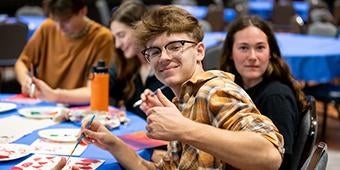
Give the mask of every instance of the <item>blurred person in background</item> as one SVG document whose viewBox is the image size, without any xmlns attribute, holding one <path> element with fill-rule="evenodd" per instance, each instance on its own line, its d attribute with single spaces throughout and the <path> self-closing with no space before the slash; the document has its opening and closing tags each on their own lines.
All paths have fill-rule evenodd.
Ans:
<svg viewBox="0 0 340 170">
<path fill-rule="evenodd" d="M 88 103 L 90 99 L 90 95 L 91 91 L 89 87 L 90 82 L 88 78 L 92 66 L 94 66 L 99 59 L 104 59 L 108 64 L 115 55 L 113 48 L 114 44 L 111 32 L 106 28 L 93 21 L 86 17 L 87 9 L 85 0 L 44 0 L 44 7 L 49 16 L 34 34 L 26 45 L 15 65 L 15 69 L 17 78 L 21 85 L 22 93 L 26 95 L 48 101 L 61 103 L 76 104 Z M 31 74 L 36 71 L 35 75 Z"/>
<path fill-rule="evenodd" d="M 141 52 L 142 47 L 138 43 L 135 31 L 133 27 L 141 18 L 147 9 L 142 2 L 137 0 L 126 0 L 118 8 L 113 10 L 110 27 L 112 33 L 115 38 L 115 47 L 118 53 L 117 57 L 113 58 L 113 63 L 109 69 L 110 77 L 110 96 L 113 100 L 115 105 L 120 108 L 125 109 L 136 114 L 145 119 L 146 117 L 145 113 L 140 110 L 138 106 L 133 106 L 140 98 L 141 93 L 146 89 L 155 90 L 163 86 L 163 85 L 155 76 L 154 71 L 150 65 L 145 59 Z M 170 100 L 175 96 L 168 87 L 162 91 L 168 98 Z"/>
</svg>

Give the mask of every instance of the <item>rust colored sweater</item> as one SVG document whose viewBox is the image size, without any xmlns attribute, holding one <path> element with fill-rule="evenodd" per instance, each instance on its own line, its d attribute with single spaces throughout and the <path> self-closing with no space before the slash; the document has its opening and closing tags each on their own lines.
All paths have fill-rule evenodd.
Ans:
<svg viewBox="0 0 340 170">
<path fill-rule="evenodd" d="M 34 34 L 25 47 L 21 54 L 19 59 L 23 61 L 28 69 L 31 62 L 37 69 L 37 77 L 47 83 L 51 88 L 72 89 L 86 86 L 86 85 L 91 67 L 96 64 L 97 60 L 101 58 L 108 64 L 115 55 L 113 37 L 110 30 L 90 20 L 90 25 L 88 33 L 82 37 L 77 39 L 71 39 L 61 34 L 53 20 L 47 19 Z"/>
</svg>

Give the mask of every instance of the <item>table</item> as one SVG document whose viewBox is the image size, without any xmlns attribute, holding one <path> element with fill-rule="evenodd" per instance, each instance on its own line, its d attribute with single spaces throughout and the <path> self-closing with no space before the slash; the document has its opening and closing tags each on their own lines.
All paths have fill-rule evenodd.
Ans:
<svg viewBox="0 0 340 170">
<path fill-rule="evenodd" d="M 116 159 L 110 154 L 106 151 L 102 150 L 94 145 L 89 145 L 86 150 L 82 153 L 80 157 L 106 160 L 98 169 L 100 170 L 113 169 L 122 169 Z M 128 118 L 132 121 L 126 125 L 122 125 L 118 128 L 112 130 L 112 134 L 119 135 L 131 133 L 139 131 L 145 131 L 145 127 L 146 123 L 143 119 L 131 113 L 128 113 Z M 38 137 L 38 130 L 28 135 L 23 137 L 13 143 L 27 144 L 29 145 L 35 141 Z M 9 169 L 19 163 L 28 158 L 29 157 L 25 157 L 18 159 L 4 162 L 0 162 L 0 169 Z M 51 126 L 45 129 L 54 128 L 79 128 L 79 125 L 69 122 L 64 122 L 59 124 Z M 152 149 L 144 149 L 137 152 L 140 156 L 148 160 L 151 160 Z M 16 110 L 12 110 L 12 111 L 0 113 L 0 119 L 11 115 L 19 115 Z M 43 102 L 37 105 L 41 106 L 54 106 L 57 104 L 47 102 Z M 11 96 L 8 94 L 0 94 L 0 99 Z M 23 107 L 27 107 L 29 105 L 18 105 L 18 109 Z"/>
<path fill-rule="evenodd" d="M 320 83 L 324 83 L 329 82 L 335 78 L 340 77 L 340 39 L 325 37 L 305 35 L 288 33 L 275 33 L 282 54 L 284 59 L 289 66 L 295 78 L 299 80 L 310 81 L 314 81 Z M 206 49 L 221 44 L 226 36 L 225 32 L 206 33 L 203 41 L 206 47 Z"/>
<path fill-rule="evenodd" d="M 266 20 L 270 20 L 271 18 L 272 11 L 273 7 L 273 2 L 269 1 L 249 1 L 248 4 L 248 10 L 249 14 L 254 15 L 260 16 L 262 18 Z M 308 2 L 306 1 L 293 1 L 292 4 L 297 14 L 305 21 L 309 20 L 308 19 L 308 13 L 310 6 Z"/>
</svg>

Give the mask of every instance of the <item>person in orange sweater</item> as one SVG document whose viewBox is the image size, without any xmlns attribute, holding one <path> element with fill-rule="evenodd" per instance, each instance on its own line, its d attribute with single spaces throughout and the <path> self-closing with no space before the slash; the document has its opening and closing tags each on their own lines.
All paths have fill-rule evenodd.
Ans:
<svg viewBox="0 0 340 170">
<path fill-rule="evenodd" d="M 87 9 L 85 0 L 44 0 L 44 6 L 49 15 L 49 17 L 39 28 L 34 34 L 25 47 L 15 65 L 15 69 L 19 83 L 21 84 L 22 93 L 30 96 L 39 98 L 48 101 L 63 103 L 74 104 L 88 103 L 90 96 L 89 79 L 88 79 L 91 68 L 99 59 L 103 59 L 108 65 L 115 54 L 113 37 L 110 30 L 93 21 L 86 17 Z M 37 71 L 33 77 L 29 73 Z"/>
</svg>

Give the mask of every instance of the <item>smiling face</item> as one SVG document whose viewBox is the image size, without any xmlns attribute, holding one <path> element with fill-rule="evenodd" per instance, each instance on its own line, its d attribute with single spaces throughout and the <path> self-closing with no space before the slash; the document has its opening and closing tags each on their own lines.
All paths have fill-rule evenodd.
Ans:
<svg viewBox="0 0 340 170">
<path fill-rule="evenodd" d="M 247 88 L 252 87 L 261 82 L 263 78 L 263 74 L 264 74 L 268 66 L 270 58 L 270 50 L 266 34 L 258 28 L 253 26 L 250 26 L 237 32 L 234 36 L 234 43 L 232 49 L 232 58 L 234 62 L 237 71 L 241 76 L 245 87 Z"/>
<path fill-rule="evenodd" d="M 139 51 L 138 45 L 136 44 L 137 40 L 133 29 L 125 24 L 122 23 L 118 21 L 113 21 L 111 24 L 110 29 L 111 27 L 111 31 L 115 38 L 115 47 L 121 49 L 123 52 L 125 57 L 127 58 L 131 58 L 137 56 L 137 54 Z"/>
<path fill-rule="evenodd" d="M 187 34 L 183 33 L 179 33 L 168 35 L 164 33 L 147 42 L 146 46 L 147 48 L 154 47 L 158 47 L 161 51 L 159 57 L 154 57 L 150 62 L 151 66 L 154 68 L 156 77 L 162 82 L 176 91 L 180 89 L 181 85 L 190 79 L 196 74 L 203 72 L 201 62 L 204 56 L 204 47 L 201 42 L 197 43 L 190 43 L 189 41 L 194 41 Z M 184 40 L 188 42 L 182 44 L 181 46 L 176 46 L 179 48 L 177 49 L 172 46 L 167 44 L 171 44 L 176 41 L 181 41 L 179 40 Z M 163 47 L 167 46 L 167 50 Z"/>
</svg>

